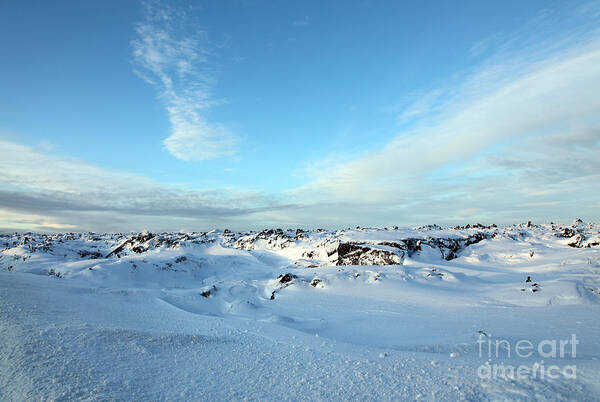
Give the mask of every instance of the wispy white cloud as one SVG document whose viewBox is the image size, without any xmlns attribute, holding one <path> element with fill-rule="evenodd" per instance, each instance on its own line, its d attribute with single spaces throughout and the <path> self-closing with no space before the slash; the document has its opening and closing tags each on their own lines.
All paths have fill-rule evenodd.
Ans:
<svg viewBox="0 0 600 402">
<path fill-rule="evenodd" d="M 447 94 L 445 89 L 441 88 L 437 88 L 420 94 L 412 94 L 405 97 L 404 101 L 391 107 L 384 108 L 384 111 L 399 112 L 397 119 L 398 123 L 403 124 L 418 121 L 424 117 L 431 118 L 438 110 Z"/>
<path fill-rule="evenodd" d="M 57 156 L 49 143 L 37 149 L 13 142 L 0 141 L 0 221 L 6 227 L 20 228 L 113 230 L 185 228 L 190 231 L 225 226 L 242 229 L 269 226 L 341 226 L 439 223 L 448 224 L 477 220 L 500 223 L 526 219 L 600 219 L 600 96 L 600 38 L 596 25 L 568 30 L 536 42 L 528 36 L 533 27 L 519 36 L 497 37 L 486 44 L 485 60 L 462 75 L 463 79 L 452 85 L 432 89 L 412 102 L 403 102 L 399 120 L 416 122 L 377 151 L 355 155 L 338 151 L 317 161 L 303 161 L 309 183 L 279 196 L 256 191 L 225 188 L 213 190 L 188 189 L 164 185 L 139 175 L 102 169 L 78 160 Z M 164 145 L 173 155 L 186 161 L 232 154 L 236 140 L 226 127 L 207 121 L 207 112 L 217 103 L 211 91 L 216 82 L 209 66 L 211 53 L 205 33 L 180 30 L 185 12 L 147 4 L 147 16 L 138 26 L 133 44 L 136 72 L 158 90 L 174 129 Z M 524 44 L 515 50 L 516 42 Z"/>
<path fill-rule="evenodd" d="M 593 207 L 600 198 L 599 162 L 600 148 L 600 83 L 600 40 L 596 25 L 565 32 L 534 44 L 523 38 L 527 45 L 518 50 L 506 45 L 481 63 L 479 69 L 471 69 L 459 85 L 432 89 L 429 95 L 417 100 L 403 111 L 401 120 L 421 117 L 419 125 L 399 133 L 380 150 L 326 165 L 328 160 L 340 161 L 339 155 L 308 166 L 321 166 L 306 173 L 313 182 L 288 192 L 297 201 L 320 208 L 326 203 L 338 205 L 338 212 L 352 218 L 362 209 L 364 222 L 384 222 L 392 215 L 402 221 L 420 223 L 429 218 L 438 222 L 463 220 L 458 211 L 469 211 L 473 219 L 514 220 L 524 216 L 553 216 L 557 219 L 566 215 L 588 214 L 596 219 L 600 217 Z"/>
<path fill-rule="evenodd" d="M 18 143 L 0 140 L 0 228 L 104 230 L 169 229 L 176 227 L 187 227 L 190 231 L 227 226 L 241 229 L 243 221 L 248 227 L 262 214 L 290 206 L 277 198 L 258 191 L 228 188 L 199 190 L 165 185 L 139 175 L 99 168 L 78 160 L 55 155 Z"/>
<path fill-rule="evenodd" d="M 292 23 L 293 26 L 298 27 L 306 27 L 310 25 L 310 20 L 308 16 L 304 16 L 303 18 L 295 20 Z"/>
<path fill-rule="evenodd" d="M 143 2 L 144 19 L 136 25 L 136 37 L 131 43 L 136 74 L 154 87 L 158 92 L 160 100 L 165 104 L 172 130 L 170 136 L 164 140 L 165 149 L 176 158 L 187 161 L 205 160 L 235 154 L 237 137 L 224 125 L 209 121 L 207 115 L 211 107 L 219 103 L 214 99 L 212 91 L 216 82 L 215 75 L 210 66 L 211 47 L 206 33 L 193 24 L 184 10 L 153 2 Z"/>
</svg>

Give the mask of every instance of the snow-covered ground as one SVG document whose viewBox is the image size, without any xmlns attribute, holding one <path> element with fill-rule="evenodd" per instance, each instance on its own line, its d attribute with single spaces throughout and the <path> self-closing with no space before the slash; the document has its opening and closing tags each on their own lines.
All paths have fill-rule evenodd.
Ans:
<svg viewBox="0 0 600 402">
<path fill-rule="evenodd" d="M 523 400 L 600 400 L 600 226 L 577 221 L 570 225 L 474 226 L 444 229 L 436 226 L 408 229 L 351 229 L 340 231 L 273 230 L 250 233 L 214 231 L 206 233 L 74 234 L 0 234 L 0 400 L 65 399 L 183 399 L 320 400 L 324 399 Z"/>
</svg>

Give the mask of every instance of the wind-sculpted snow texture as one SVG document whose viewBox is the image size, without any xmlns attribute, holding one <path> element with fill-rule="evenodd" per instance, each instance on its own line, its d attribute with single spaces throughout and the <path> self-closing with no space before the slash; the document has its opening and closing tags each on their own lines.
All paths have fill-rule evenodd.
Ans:
<svg viewBox="0 0 600 402">
<path fill-rule="evenodd" d="M 304 399 L 378 399 L 469 400 L 600 399 L 600 225 L 576 221 L 569 225 L 527 223 L 506 227 L 471 225 L 446 229 L 433 225 L 410 229 L 287 230 L 277 229 L 243 233 L 228 231 L 118 234 L 84 233 L 39 234 L 35 233 L 0 234 L 0 400 L 55 399 Z M 476 370 L 490 359 L 479 356 L 478 338 L 537 341 L 567 339 L 575 333 L 579 341 L 577 353 L 557 360 L 556 365 L 577 365 L 577 378 L 482 378 Z M 502 363 L 533 365 L 541 357 L 517 358 L 513 354 Z"/>
</svg>

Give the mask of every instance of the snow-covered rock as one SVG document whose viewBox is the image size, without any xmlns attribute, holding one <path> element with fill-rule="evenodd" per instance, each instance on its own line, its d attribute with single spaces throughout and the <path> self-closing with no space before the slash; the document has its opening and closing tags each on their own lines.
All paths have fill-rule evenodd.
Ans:
<svg viewBox="0 0 600 402">
<path fill-rule="evenodd" d="M 222 230 L 188 233 L 0 233 L 0 400 L 41 399 L 299 399 L 566 399 L 593 400 L 599 398 L 600 368 L 600 325 L 600 225 L 582 222 L 565 225 L 528 223 L 502 227 L 478 224 L 447 228 L 431 225 L 409 229 L 390 226 L 384 229 L 360 228 L 334 231 L 277 229 L 240 233 Z M 576 355 L 560 360 L 545 359 L 545 364 L 577 364 L 577 379 L 481 379 L 476 371 L 490 359 L 479 356 L 477 339 L 539 342 L 569 338 L 573 334 L 580 340 Z M 512 356 L 500 362 L 514 365 L 539 363 L 541 356 L 522 359 Z"/>
</svg>

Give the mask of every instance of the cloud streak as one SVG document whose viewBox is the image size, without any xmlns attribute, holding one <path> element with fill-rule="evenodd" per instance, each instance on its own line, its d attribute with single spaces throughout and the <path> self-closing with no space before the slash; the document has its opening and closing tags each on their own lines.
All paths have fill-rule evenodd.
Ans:
<svg viewBox="0 0 600 402">
<path fill-rule="evenodd" d="M 305 17 L 293 21 L 292 24 L 294 27 L 298 27 L 301 28 L 306 27 L 310 25 L 310 20 L 308 16 L 305 16 Z"/>
<path fill-rule="evenodd" d="M 39 149 L 0 139 L 0 227 L 44 230 L 202 230 L 225 226 L 235 230 L 275 227 L 343 227 L 359 225 L 405 225 L 435 223 L 444 225 L 478 221 L 501 224 L 522 221 L 571 220 L 578 216 L 590 221 L 600 219 L 600 96 L 600 38 L 596 21 L 537 41 L 534 23 L 514 37 L 493 36 L 477 54 L 480 64 L 461 74 L 465 78 L 456 84 L 432 89 L 412 102 L 403 102 L 397 121 L 406 128 L 395 134 L 381 150 L 350 156 L 339 150 L 320 160 L 300 163 L 306 166 L 306 184 L 280 194 L 230 188 L 190 190 L 162 184 L 140 175 L 103 169 L 75 159 L 54 155 L 48 143 Z M 209 121 L 208 113 L 217 103 L 211 93 L 216 81 L 210 67 L 211 48 L 204 32 L 187 29 L 185 11 L 145 3 L 145 19 L 136 26 L 136 39 L 132 42 L 136 73 L 156 89 L 172 124 L 172 133 L 164 142 L 166 150 L 181 160 L 203 160 L 235 153 L 236 139 L 226 127 Z M 554 21 L 543 23 L 554 28 Z"/>
<path fill-rule="evenodd" d="M 291 206 L 274 197 L 256 191 L 236 189 L 187 190 L 160 184 L 143 176 L 98 168 L 79 160 L 50 155 L 21 144 L 0 140 L 0 169 L 3 173 L 0 179 L 0 220 L 4 228 L 25 226 L 38 229 L 55 228 L 86 230 L 172 229 L 174 225 L 192 230 L 198 230 L 220 226 L 241 227 L 240 221 L 251 226 L 250 221 L 260 215 Z"/>
<path fill-rule="evenodd" d="M 402 222 L 421 223 L 430 219 L 436 222 L 454 222 L 466 218 L 505 221 L 553 216 L 555 220 L 581 214 L 598 219 L 596 207 L 600 198 L 599 162 L 600 148 L 600 65 L 600 38 L 595 26 L 585 31 L 569 32 L 559 37 L 551 37 L 552 45 L 545 42 L 512 53 L 503 47 L 501 53 L 484 61 L 479 69 L 471 71 L 460 86 L 434 89 L 403 112 L 400 119 L 420 118 L 414 127 L 399 133 L 381 149 L 347 161 L 311 170 L 312 182 L 288 193 L 306 205 L 313 203 L 317 209 L 325 203 L 337 203 L 340 211 L 347 210 L 350 223 L 358 210 L 366 210 L 362 222 L 389 224 L 389 217 L 394 216 Z M 430 114 L 425 111 L 429 104 L 436 107 Z"/>
<path fill-rule="evenodd" d="M 185 11 L 153 2 L 144 2 L 143 7 L 144 19 L 136 24 L 136 37 L 131 43 L 136 74 L 154 87 L 158 93 L 160 101 L 164 103 L 171 126 L 171 134 L 163 142 L 167 151 L 176 158 L 186 161 L 198 161 L 234 155 L 238 138 L 225 126 L 208 120 L 207 115 L 211 107 L 219 103 L 212 98 L 212 90 L 216 81 L 210 66 L 211 47 L 206 33 L 191 22 Z"/>
</svg>

